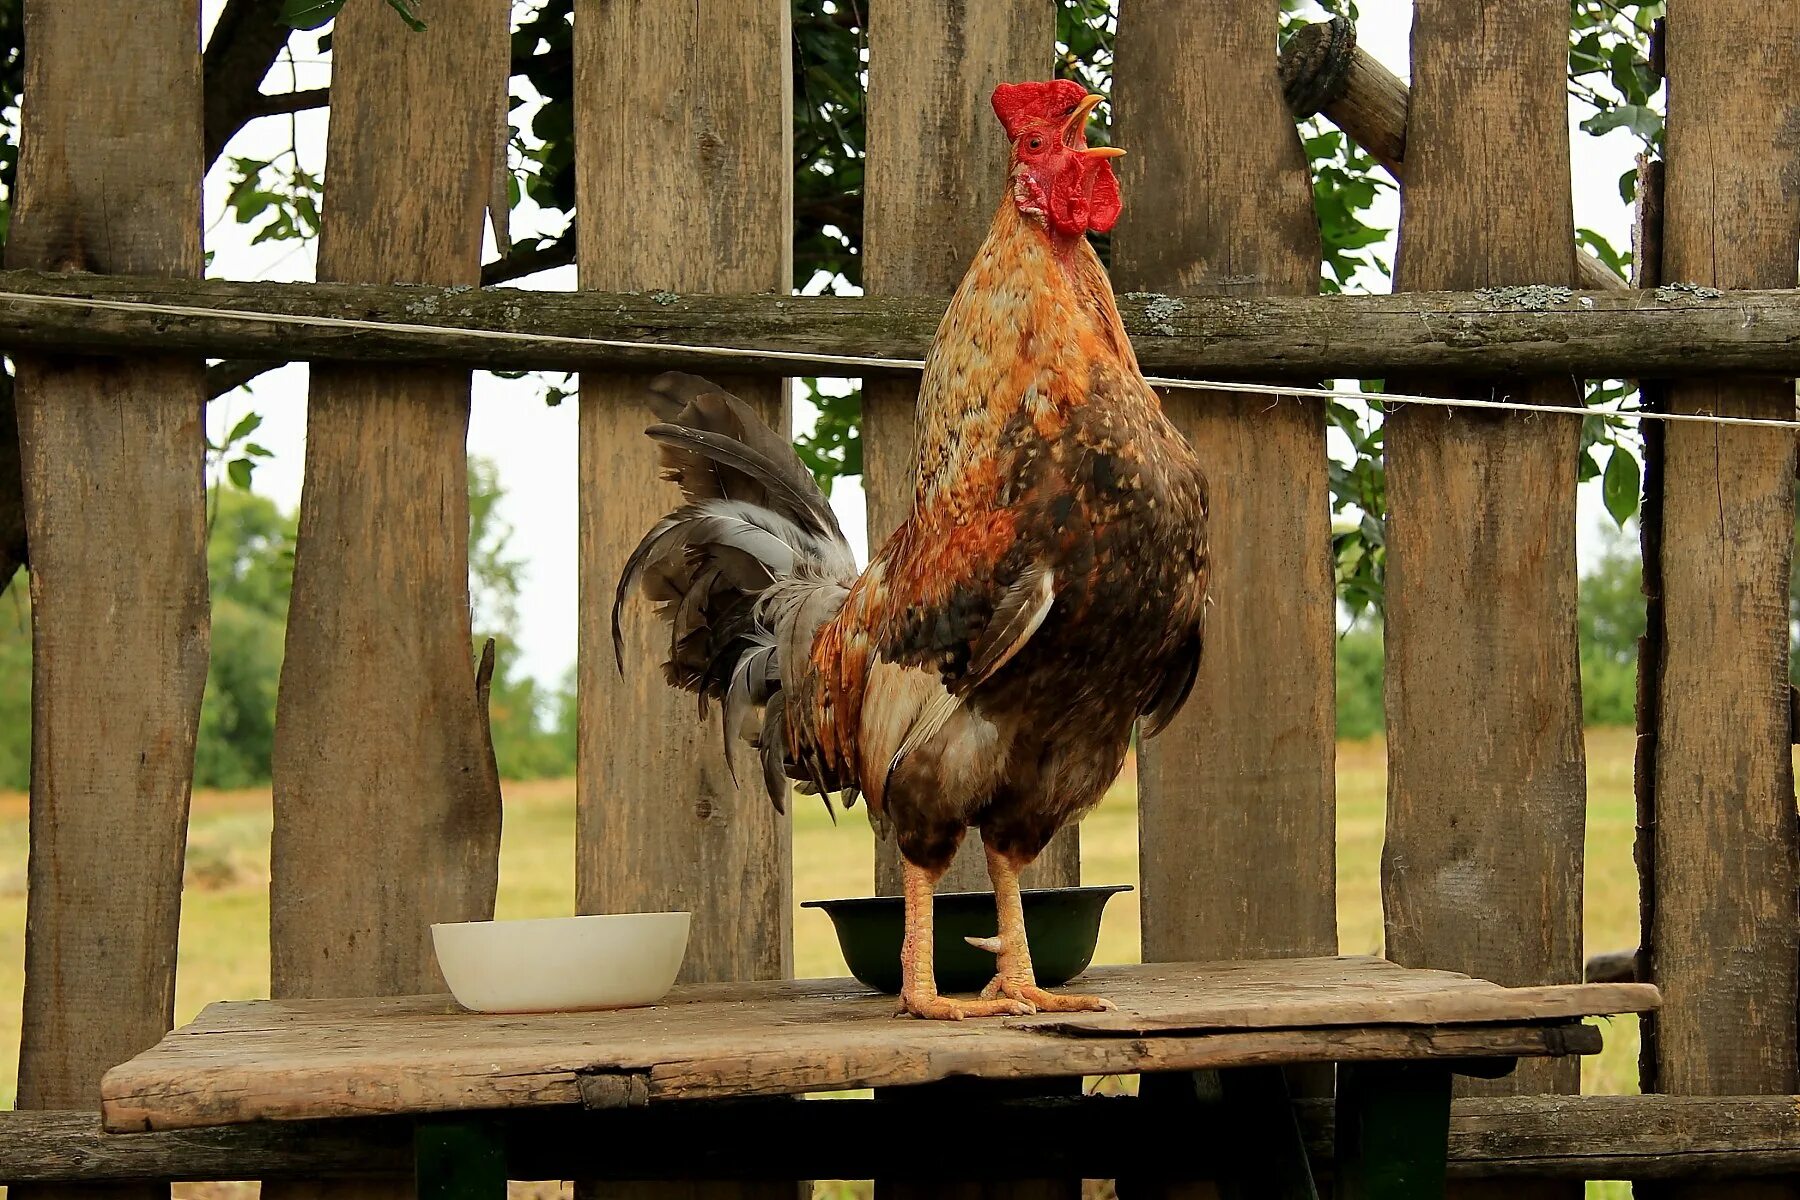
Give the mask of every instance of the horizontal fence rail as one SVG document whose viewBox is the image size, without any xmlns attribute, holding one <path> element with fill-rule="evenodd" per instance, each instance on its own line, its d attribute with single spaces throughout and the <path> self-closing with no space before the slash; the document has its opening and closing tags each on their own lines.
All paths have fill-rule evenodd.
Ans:
<svg viewBox="0 0 1800 1200">
<path fill-rule="evenodd" d="M 1186 1111 L 1122 1096 L 1001 1103 L 979 1110 L 983 1129 L 1017 1136 L 944 1141 L 922 1160 L 908 1137 L 867 1138 L 872 1121 L 889 1130 L 922 1110 L 896 1101 L 807 1100 L 804 1139 L 792 1138 L 797 1116 L 790 1100 L 692 1104 L 590 1115 L 575 1111 L 506 1124 L 509 1170 L 515 1179 L 566 1178 L 577 1172 L 625 1180 L 682 1168 L 698 1178 L 724 1171 L 770 1178 L 810 1171 L 825 1179 L 951 1170 L 966 1178 L 998 1179 L 1059 1174 L 1097 1178 L 1191 1174 L 1217 1147 L 1207 1144 L 1209 1126 Z M 1448 1161 L 1452 1178 L 1512 1178 L 1708 1180 L 1800 1171 L 1800 1096 L 1697 1097 L 1645 1095 L 1458 1099 L 1452 1106 Z M 161 1180 L 273 1179 L 347 1175 L 409 1176 L 412 1162 L 412 1122 L 403 1119 L 339 1120 L 255 1124 L 161 1133 L 103 1134 L 95 1113 L 51 1112 L 0 1113 L 0 1184 Z M 1296 1104 L 1308 1151 L 1321 1166 L 1332 1161 L 1330 1102 L 1310 1099 Z M 924 1108 L 935 1129 L 965 1114 L 954 1102 Z M 675 1138 L 689 1149 L 676 1168 L 665 1150 Z"/>
<path fill-rule="evenodd" d="M 0 349 L 103 355 L 155 351 L 258 360 L 460 365 L 481 369 L 687 369 L 768 374 L 826 374 L 808 355 L 919 359 L 928 347 L 946 303 L 936 298 L 683 295 L 660 291 L 619 293 L 189 280 L 0 270 Z M 1123 294 L 1119 306 L 1145 372 L 1283 377 L 1377 377 L 1400 372 L 1442 376 L 1569 375 L 1588 378 L 1697 376 L 1723 371 L 1792 375 L 1800 372 L 1800 290 L 1731 290 L 1672 286 L 1590 292 L 1540 286 L 1374 295 L 1226 297 Z M 311 323 L 318 320 L 415 326 L 405 330 Z M 844 363 L 842 374 L 870 374 L 867 368 Z M 668 343 L 729 351 L 700 354 Z"/>
</svg>

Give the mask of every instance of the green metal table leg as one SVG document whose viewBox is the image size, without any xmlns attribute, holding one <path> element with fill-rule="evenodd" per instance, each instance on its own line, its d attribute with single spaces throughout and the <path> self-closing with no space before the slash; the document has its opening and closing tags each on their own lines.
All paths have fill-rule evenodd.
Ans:
<svg viewBox="0 0 1800 1200">
<path fill-rule="evenodd" d="M 1335 1132 L 1336 1195 L 1339 1200 L 1440 1200 L 1445 1190 L 1452 1071 L 1446 1065 L 1426 1063 L 1344 1063 L 1338 1067 Z"/>
<path fill-rule="evenodd" d="M 417 1196 L 422 1200 L 505 1200 L 507 1193 L 507 1174 L 504 1142 L 498 1127 L 488 1121 L 420 1120 L 415 1127 L 414 1141 Z"/>
</svg>

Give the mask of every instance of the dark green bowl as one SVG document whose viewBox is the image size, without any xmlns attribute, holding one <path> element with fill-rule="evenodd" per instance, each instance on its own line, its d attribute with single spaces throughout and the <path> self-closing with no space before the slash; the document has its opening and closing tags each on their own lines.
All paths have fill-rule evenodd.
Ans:
<svg viewBox="0 0 1800 1200">
<path fill-rule="evenodd" d="M 1023 908 L 1033 963 L 1039 986 L 1054 987 L 1070 981 L 1090 964 L 1095 948 L 1103 910 L 1111 895 L 1132 889 L 1125 885 L 1022 890 Z M 869 987 L 888 994 L 899 994 L 901 982 L 900 955 L 904 924 L 903 900 L 899 897 L 866 897 L 803 902 L 803 906 L 823 909 L 834 923 L 842 952 L 853 976 Z M 934 911 L 934 966 L 939 989 L 945 993 L 980 991 L 995 975 L 995 956 L 966 944 L 965 937 L 993 937 L 997 924 L 993 895 L 986 892 L 937 894 Z"/>
</svg>

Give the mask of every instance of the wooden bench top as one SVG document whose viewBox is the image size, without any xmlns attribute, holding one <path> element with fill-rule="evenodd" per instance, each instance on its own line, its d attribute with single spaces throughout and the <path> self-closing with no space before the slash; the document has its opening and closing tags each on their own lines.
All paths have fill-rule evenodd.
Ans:
<svg viewBox="0 0 1800 1200">
<path fill-rule="evenodd" d="M 1292 1062 L 1543 1056 L 1595 1052 L 1601 1041 L 1583 1017 L 1652 1010 L 1660 1003 L 1656 988 L 1642 984 L 1584 984 L 1510 989 L 1455 973 L 1405 969 L 1375 957 L 1347 957 L 1095 968 L 1078 982 L 1115 1000 L 1119 1012 L 945 1022 L 894 1019 L 895 1001 L 845 979 L 679 986 L 658 1006 L 605 1012 L 505 1015 L 464 1012 L 447 996 L 216 1003 L 146 1052 L 108 1072 L 102 1082 L 104 1124 L 115 1133 L 277 1120 L 577 1105 L 620 1108 L 664 1100 L 764 1096 L 931 1082 L 953 1076 L 1016 1078 L 1098 1075 Z"/>
</svg>

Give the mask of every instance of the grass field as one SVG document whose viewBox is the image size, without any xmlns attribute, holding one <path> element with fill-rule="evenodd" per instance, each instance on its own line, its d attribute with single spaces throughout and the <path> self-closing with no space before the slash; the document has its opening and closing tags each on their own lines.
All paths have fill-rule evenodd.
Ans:
<svg viewBox="0 0 1800 1200">
<path fill-rule="evenodd" d="M 269 797 L 263 790 L 200 794 L 194 803 L 179 961 L 177 1019 L 184 1022 L 211 1000 L 266 995 Z M 1636 880 L 1632 859 L 1634 804 L 1631 789 L 1632 734 L 1621 728 L 1588 733 L 1589 810 L 1586 869 L 1586 936 L 1589 953 L 1632 946 L 1637 938 Z M 573 784 L 560 781 L 507 785 L 499 906 L 503 919 L 573 912 Z M 1381 940 L 1378 869 L 1385 798 L 1385 750 L 1379 742 L 1341 743 L 1338 753 L 1338 903 L 1340 948 L 1345 952 L 1380 952 Z M 0 1108 L 11 1107 L 14 1095 L 22 985 L 27 832 L 24 797 L 0 794 Z M 872 875 L 872 840 L 860 808 L 834 828 L 817 802 L 801 797 L 795 807 L 796 900 L 867 893 Z M 1084 883 L 1136 882 L 1135 787 L 1123 780 L 1082 827 Z M 1635 1020 L 1613 1022 L 1604 1054 L 1584 1062 L 1583 1089 L 1593 1092 L 1635 1092 L 1637 1042 Z M 797 971 L 803 977 L 846 973 L 824 915 L 803 909 L 795 916 Z M 1137 895 L 1129 892 L 1112 902 L 1102 931 L 1098 962 L 1130 962 L 1139 959 Z"/>
</svg>

